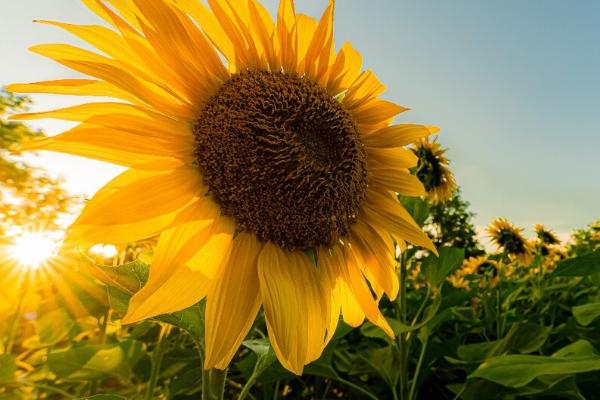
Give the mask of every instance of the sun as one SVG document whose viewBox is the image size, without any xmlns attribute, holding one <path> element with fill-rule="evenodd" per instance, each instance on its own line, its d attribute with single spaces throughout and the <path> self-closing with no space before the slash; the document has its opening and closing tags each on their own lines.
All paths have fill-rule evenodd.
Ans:
<svg viewBox="0 0 600 400">
<path fill-rule="evenodd" d="M 34 270 L 38 269 L 49 259 L 56 253 L 58 247 L 56 242 L 46 234 L 42 232 L 26 232 L 16 238 L 11 246 L 9 252 L 12 258 L 16 260 L 22 267 Z"/>
</svg>

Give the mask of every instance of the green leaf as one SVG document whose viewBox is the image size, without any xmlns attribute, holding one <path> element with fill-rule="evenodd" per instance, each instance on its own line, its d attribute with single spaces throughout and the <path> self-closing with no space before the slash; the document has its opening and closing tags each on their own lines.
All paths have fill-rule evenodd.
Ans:
<svg viewBox="0 0 600 400">
<path fill-rule="evenodd" d="M 41 344 L 52 345 L 60 342 L 68 338 L 70 333 L 76 326 L 75 322 L 65 310 L 61 309 L 57 309 L 43 313 L 38 319 L 35 320 L 35 321 Z"/>
<path fill-rule="evenodd" d="M 418 225 L 422 227 L 425 221 L 429 215 L 429 207 L 428 203 L 424 200 L 420 198 L 416 197 L 412 197 L 400 196 L 399 199 L 400 202 L 406 209 L 413 218 Z"/>
<path fill-rule="evenodd" d="M 114 394 L 99 394 L 93 396 L 84 398 L 84 400 L 129 400 L 125 397 L 120 395 Z"/>
<path fill-rule="evenodd" d="M 129 263 L 114 267 L 93 265 L 88 265 L 88 270 L 92 275 L 105 284 L 110 287 L 117 289 L 122 292 L 128 293 L 132 295 L 141 289 L 148 279 L 149 269 L 149 265 L 141 261 L 137 260 Z"/>
<path fill-rule="evenodd" d="M 589 343 L 581 341 L 564 348 L 550 357 L 533 355 L 506 355 L 494 357 L 481 364 L 468 378 L 483 378 L 507 386 L 516 388 L 523 387 L 538 378 L 550 375 L 560 375 L 569 376 L 575 374 L 600 370 L 600 357 L 589 350 L 593 349 Z"/>
<path fill-rule="evenodd" d="M 480 362 L 488 358 L 505 354 L 509 352 L 530 353 L 537 351 L 541 348 L 546 341 L 552 329 L 551 327 L 546 327 L 531 323 L 522 323 L 520 324 L 513 324 L 505 337 L 499 340 L 480 343 L 473 343 L 459 346 L 457 350 L 457 354 L 462 360 L 470 362 Z"/>
<path fill-rule="evenodd" d="M 0 354 L 0 382 L 4 382 L 12 380 L 13 376 L 16 371 L 16 363 L 15 356 L 8 354 Z"/>
<path fill-rule="evenodd" d="M 561 261 L 557 266 L 553 274 L 555 276 L 586 276 L 599 273 L 600 271 L 600 250 L 595 251 L 595 252 L 582 256 Z"/>
<path fill-rule="evenodd" d="M 131 374 L 131 365 L 135 364 L 144 354 L 144 345 L 140 342 L 130 340 L 121 343 L 97 345 L 95 344 L 76 344 L 71 348 L 59 351 L 51 352 L 48 357 L 47 365 L 52 372 L 61 378 L 71 380 L 78 380 L 101 379 L 110 377 L 128 379 Z"/>
<path fill-rule="evenodd" d="M 197 343 L 203 345 L 204 341 L 204 314 L 203 312 L 204 308 L 203 301 L 199 303 L 181 311 L 163 315 L 153 318 L 155 320 L 168 323 L 181 329 L 188 333 Z"/>
<path fill-rule="evenodd" d="M 597 319 L 600 315 L 600 303 L 591 303 L 573 307 L 573 315 L 579 324 L 583 326 L 588 326 Z"/>
<path fill-rule="evenodd" d="M 446 278 L 462 265 L 464 258 L 464 249 L 460 249 L 447 247 L 438 248 L 439 252 L 439 258 L 432 254 L 423 260 L 421 267 L 421 271 L 430 284 L 436 287 L 440 286 Z"/>
<path fill-rule="evenodd" d="M 570 358 L 572 359 L 589 357 L 591 355 L 596 354 L 596 350 L 592 344 L 585 340 L 579 340 L 569 345 L 568 345 L 557 351 L 552 355 L 553 357 Z"/>
</svg>

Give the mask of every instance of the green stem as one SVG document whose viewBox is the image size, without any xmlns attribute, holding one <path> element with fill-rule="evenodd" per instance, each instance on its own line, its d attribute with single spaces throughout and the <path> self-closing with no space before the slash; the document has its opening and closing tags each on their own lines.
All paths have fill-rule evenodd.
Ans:
<svg viewBox="0 0 600 400">
<path fill-rule="evenodd" d="M 411 400 L 415 398 L 416 392 L 417 383 L 424 358 L 426 351 L 428 343 L 428 336 L 422 344 L 421 350 L 418 361 L 412 381 L 409 395 L 408 400 Z"/>
<path fill-rule="evenodd" d="M 408 388 L 408 356 L 409 354 L 408 349 L 409 343 L 407 335 L 402 333 L 398 336 L 400 357 L 400 375 L 399 379 L 400 391 L 400 399 L 404 399 L 406 398 L 405 394 Z M 407 265 L 406 253 L 402 252 L 400 259 L 400 280 L 399 309 L 400 313 L 399 318 L 403 324 L 407 324 L 407 310 L 406 287 Z"/>
<path fill-rule="evenodd" d="M 21 292 L 19 298 L 16 311 L 12 319 L 9 330 L 7 342 L 5 348 L 5 354 L 11 354 L 15 341 L 17 330 L 19 323 L 20 318 L 23 310 L 25 297 L 28 291 L 29 283 L 29 275 L 24 275 Z"/>
<path fill-rule="evenodd" d="M 223 400 L 225 384 L 227 374 L 227 370 L 210 369 L 208 370 L 203 370 L 202 389 L 202 400 Z"/>
<path fill-rule="evenodd" d="M 379 400 L 377 397 L 365 389 L 360 386 L 355 384 L 340 377 L 336 377 L 335 379 L 339 382 L 349 387 L 373 400 Z"/>
<path fill-rule="evenodd" d="M 160 327 L 161 327 L 157 344 L 152 354 L 152 361 L 151 374 L 146 394 L 146 400 L 152 400 L 153 398 L 154 392 L 158 379 L 161 367 L 163 357 L 164 353 L 164 346 L 165 340 L 169 333 L 172 326 L 165 324 L 161 324 Z"/>
<path fill-rule="evenodd" d="M 252 374 L 244 385 L 238 398 L 238 400 L 244 400 L 249 394 L 251 388 L 253 387 L 257 380 L 262 374 L 266 370 L 273 364 L 276 358 L 275 354 L 271 349 L 267 353 L 260 356 L 259 357 L 254 367 Z"/>
</svg>

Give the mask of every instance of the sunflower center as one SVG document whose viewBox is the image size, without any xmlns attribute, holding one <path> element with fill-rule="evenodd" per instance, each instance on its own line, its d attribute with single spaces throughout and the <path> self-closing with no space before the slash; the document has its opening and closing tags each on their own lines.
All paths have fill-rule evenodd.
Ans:
<svg viewBox="0 0 600 400">
<path fill-rule="evenodd" d="M 234 217 L 240 229 L 252 231 L 263 241 L 271 241 L 287 249 L 305 249 L 322 245 L 329 246 L 348 234 L 352 224 L 356 221 L 366 190 L 366 156 L 355 125 L 340 103 L 326 93 L 321 87 L 304 77 L 263 71 L 246 71 L 233 75 L 207 103 L 202 111 L 194 128 L 197 160 L 208 187 L 220 206 L 223 213 Z"/>
<path fill-rule="evenodd" d="M 516 254 L 520 254 L 525 252 L 525 245 L 522 239 L 509 229 L 503 229 L 498 232 L 497 237 L 497 242 L 505 248 L 508 253 Z"/>
</svg>

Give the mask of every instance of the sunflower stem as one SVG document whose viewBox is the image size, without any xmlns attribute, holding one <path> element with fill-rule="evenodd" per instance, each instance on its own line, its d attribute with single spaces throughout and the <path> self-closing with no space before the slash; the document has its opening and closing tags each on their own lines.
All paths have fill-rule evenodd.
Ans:
<svg viewBox="0 0 600 400">
<path fill-rule="evenodd" d="M 408 358 L 409 354 L 408 350 L 409 342 L 407 336 L 403 333 L 401 333 L 398 338 L 399 343 L 400 369 L 399 385 L 400 389 L 399 393 L 402 400 L 406 399 L 406 395 L 408 392 L 408 380 L 409 376 L 408 365 Z M 403 324 L 407 324 L 407 309 L 406 286 L 407 264 L 406 252 L 403 252 L 400 257 L 400 288 L 398 310 L 400 314 L 398 317 Z"/>
<path fill-rule="evenodd" d="M 154 392 L 158 379 L 160 372 L 163 357 L 164 353 L 164 346 L 166 337 L 168 336 L 171 329 L 171 326 L 167 324 L 161 324 L 160 327 L 161 327 L 157 344 L 152 354 L 152 361 L 151 374 L 146 394 L 146 400 L 150 400 L 153 399 Z"/>
<path fill-rule="evenodd" d="M 226 379 L 227 374 L 227 370 L 221 370 L 212 368 L 214 369 L 203 370 L 202 381 L 202 400 L 224 400 L 224 390 Z"/>
</svg>

